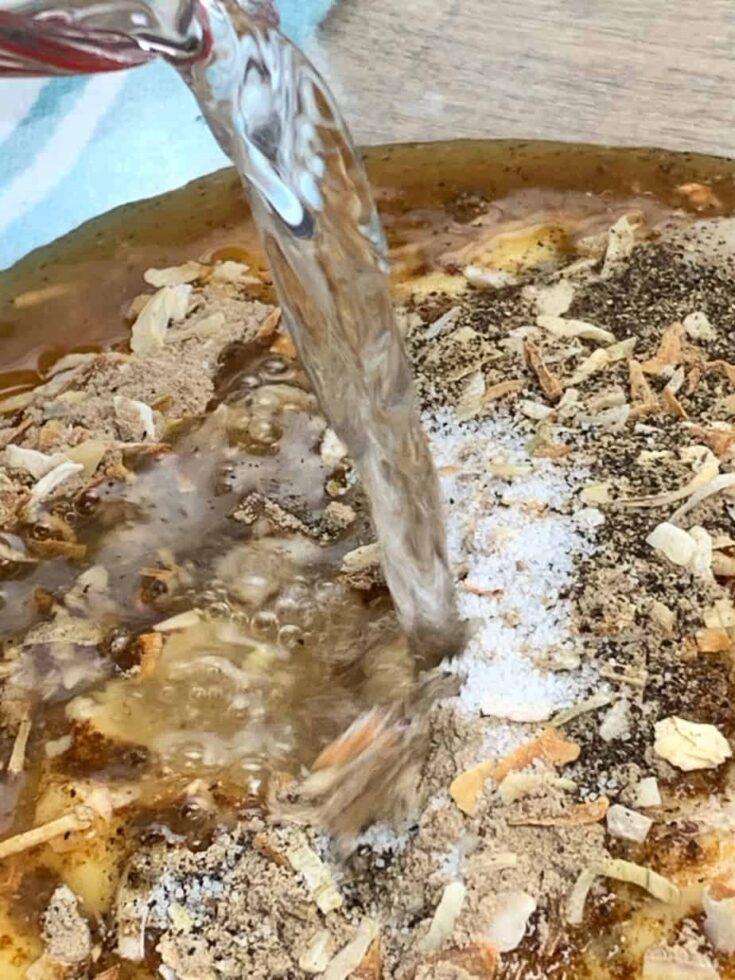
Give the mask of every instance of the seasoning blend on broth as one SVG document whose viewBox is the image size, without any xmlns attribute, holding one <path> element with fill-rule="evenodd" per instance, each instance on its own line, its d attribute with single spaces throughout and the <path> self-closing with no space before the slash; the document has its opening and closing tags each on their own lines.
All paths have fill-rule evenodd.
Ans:
<svg viewBox="0 0 735 980">
<path fill-rule="evenodd" d="M 105 307 L 114 349 L 46 352 L 40 386 L 15 388 L 0 404 L 3 480 L 0 489 L 3 653 L 0 716 L 4 749 L 0 972 L 5 977 L 406 977 L 732 977 L 729 786 L 732 732 L 731 475 L 733 344 L 731 179 L 693 183 L 703 160 L 555 148 L 444 147 L 387 151 L 372 171 L 383 191 L 393 252 L 393 297 L 406 349 L 395 330 L 382 270 L 383 247 L 364 179 L 309 66 L 266 27 L 223 19 L 215 29 L 237 85 L 214 105 L 212 62 L 186 70 L 210 117 L 232 125 L 282 304 L 276 308 L 266 266 L 247 224 L 222 232 L 238 206 L 235 188 L 219 177 L 165 202 L 111 217 L 10 273 L 9 333 L 59 312 L 60 323 Z M 452 647 L 453 631 L 435 649 L 423 643 L 454 617 L 451 582 L 470 630 L 463 655 L 450 662 L 459 692 L 428 709 L 400 628 L 408 628 L 424 664 Z M 429 475 L 393 544 L 434 572 L 414 581 L 407 562 L 393 574 L 377 535 L 410 486 L 386 459 L 397 446 Z M 448 563 L 440 526 L 425 515 L 437 502 L 430 460 L 415 414 L 410 362 L 448 516 Z M 346 861 L 323 832 L 324 821 L 350 845 Z M 429 155 L 442 187 L 418 180 Z M 425 605 L 437 587 L 451 612 Z M 58 270 L 81 255 L 76 279 Z M 399 488 L 375 498 L 385 479 Z M 104 277 L 111 295 L 93 294 Z"/>
</svg>

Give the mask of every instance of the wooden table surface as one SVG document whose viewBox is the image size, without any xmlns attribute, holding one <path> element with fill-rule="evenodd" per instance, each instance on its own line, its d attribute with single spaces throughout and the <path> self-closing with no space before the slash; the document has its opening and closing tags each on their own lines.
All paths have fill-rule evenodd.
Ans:
<svg viewBox="0 0 735 980">
<path fill-rule="evenodd" d="M 528 137 L 686 148 L 735 156 L 735 9 L 729 0 L 435 0 L 339 0 L 322 32 L 315 56 L 336 89 L 358 141 L 365 143 L 462 137 Z"/>
</svg>

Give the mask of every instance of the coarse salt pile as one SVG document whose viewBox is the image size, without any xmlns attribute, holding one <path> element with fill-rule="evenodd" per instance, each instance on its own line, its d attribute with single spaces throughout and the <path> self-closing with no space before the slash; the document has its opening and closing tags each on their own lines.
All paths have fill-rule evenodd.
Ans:
<svg viewBox="0 0 735 980">
<path fill-rule="evenodd" d="M 595 683 L 596 675 L 590 667 L 580 667 L 570 629 L 570 605 L 561 595 L 571 585 L 575 560 L 594 551 L 593 531 L 573 515 L 572 496 L 587 475 L 582 469 L 562 468 L 546 460 L 532 459 L 526 450 L 523 435 L 509 415 L 459 424 L 450 411 L 443 410 L 424 418 L 446 501 L 448 545 L 451 561 L 460 580 L 458 592 L 460 612 L 472 625 L 471 637 L 465 651 L 453 667 L 465 677 L 458 704 L 463 711 L 513 722 L 544 722 L 558 710 L 579 701 Z"/>
</svg>

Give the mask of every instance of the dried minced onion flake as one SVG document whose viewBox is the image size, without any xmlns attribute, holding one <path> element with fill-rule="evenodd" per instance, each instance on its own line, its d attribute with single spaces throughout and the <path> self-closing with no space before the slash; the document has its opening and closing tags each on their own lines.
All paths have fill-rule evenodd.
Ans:
<svg viewBox="0 0 735 980">
<path fill-rule="evenodd" d="M 94 811 L 89 807 L 78 805 L 70 812 L 48 822 L 7 838 L 0 842 L 0 859 L 32 849 L 60 837 L 82 830 L 87 830 L 91 825 L 94 819 Z"/>
<path fill-rule="evenodd" d="M 39 503 L 64 482 L 85 468 L 82 464 L 67 461 L 59 464 L 39 480 L 31 490 L 29 502 L 31 508 Z"/>
<path fill-rule="evenodd" d="M 150 887 L 141 876 L 133 873 L 129 865 L 124 871 L 117 890 L 115 909 L 116 931 L 116 952 L 120 958 L 134 962 L 141 962 L 145 955 L 145 942 L 147 923 L 151 912 L 148 901 L 150 896 Z"/>
<path fill-rule="evenodd" d="M 617 408 L 628 404 L 626 392 L 617 385 L 614 385 L 596 395 L 591 395 L 587 400 L 586 405 L 590 413 L 595 414 L 611 408 Z"/>
<path fill-rule="evenodd" d="M 567 339 L 578 338 L 603 344 L 613 344 L 616 339 L 614 333 L 582 320 L 570 319 L 554 315 L 539 315 L 536 321 L 537 325 L 559 339 Z"/>
<path fill-rule="evenodd" d="M 668 522 L 662 522 L 646 537 L 646 542 L 650 547 L 664 555 L 672 563 L 685 568 L 700 568 L 704 560 L 703 552 L 707 551 L 707 543 L 698 532 L 705 529 L 695 528 L 688 532 Z M 710 544 L 709 564 L 711 565 L 711 542 Z"/>
<path fill-rule="evenodd" d="M 314 935 L 300 956 L 298 962 L 299 968 L 308 974 L 316 975 L 324 972 L 331 960 L 333 941 L 331 934 L 328 929 L 322 929 Z"/>
<path fill-rule="evenodd" d="M 475 417 L 482 408 L 486 385 L 482 370 L 476 370 L 470 376 L 462 390 L 455 409 L 456 418 L 460 421 L 467 421 Z"/>
<path fill-rule="evenodd" d="M 428 932 L 418 945 L 419 952 L 430 953 L 438 951 L 451 936 L 465 900 L 466 892 L 466 887 L 461 881 L 453 881 L 445 886 L 442 896 L 433 916 Z"/>
<path fill-rule="evenodd" d="M 286 852 L 286 858 L 293 869 L 301 875 L 319 910 L 324 914 L 342 907 L 343 899 L 329 869 L 316 852 L 304 841 L 288 848 Z"/>
<path fill-rule="evenodd" d="M 39 391 L 38 387 L 32 390 L 20 392 L 16 394 L 0 400 L 0 415 L 9 414 L 25 408 L 34 401 Z"/>
<path fill-rule="evenodd" d="M 592 507 L 587 507 L 579 509 L 575 512 L 574 517 L 575 522 L 581 527 L 588 531 L 590 531 L 604 524 L 606 519 L 604 514 L 598 508 Z"/>
<path fill-rule="evenodd" d="M 656 807 L 661 805 L 662 801 L 657 779 L 654 777 L 644 777 L 638 783 L 636 787 L 634 801 L 636 806 L 643 808 Z"/>
<path fill-rule="evenodd" d="M 549 418 L 555 411 L 548 406 L 531 400 L 524 399 L 519 402 L 519 407 L 522 413 L 527 417 L 536 421 L 543 421 Z"/>
<path fill-rule="evenodd" d="M 216 281 L 225 282 L 236 284 L 257 284 L 261 281 L 256 277 L 250 274 L 250 267 L 246 264 L 231 260 L 225 260 L 215 264 L 212 270 L 212 279 Z"/>
<path fill-rule="evenodd" d="M 140 797 L 140 791 L 136 786 L 128 785 L 111 787 L 101 782 L 91 781 L 87 783 L 75 784 L 76 793 L 86 807 L 92 810 L 105 821 L 110 821 L 114 813 L 128 806 Z"/>
<path fill-rule="evenodd" d="M 47 741 L 44 745 L 44 751 L 47 757 L 51 759 L 62 755 L 72 747 L 73 743 L 73 737 L 70 733 L 57 739 Z"/>
<path fill-rule="evenodd" d="M 635 228 L 628 215 L 623 215 L 608 231 L 607 247 L 603 264 L 600 274 L 602 279 L 607 279 L 616 273 L 624 262 L 632 253 L 635 246 Z"/>
<path fill-rule="evenodd" d="M 687 449 L 699 451 L 698 455 L 702 460 L 699 469 L 688 483 L 677 489 L 658 494 L 643 497 L 622 499 L 618 501 L 622 506 L 641 507 L 656 507 L 674 503 L 689 497 L 697 491 L 708 487 L 718 476 L 720 463 L 716 456 L 706 447 L 688 447 Z M 676 520 L 690 508 L 681 507 L 672 517 L 672 522 Z M 730 483 L 735 482 L 735 474 L 725 474 L 733 478 Z M 730 485 L 726 481 L 725 486 Z"/>
<path fill-rule="evenodd" d="M 706 915 L 704 927 L 707 937 L 718 952 L 729 954 L 735 953 L 735 886 L 735 882 L 716 881 L 709 884 L 705 890 L 703 897 L 703 907 Z"/>
<path fill-rule="evenodd" d="M 144 356 L 156 353 L 164 347 L 167 331 L 171 321 L 183 319 L 186 314 L 192 290 L 191 285 L 182 284 L 174 286 L 164 286 L 149 298 L 143 307 L 133 325 L 130 346 L 134 354 Z"/>
<path fill-rule="evenodd" d="M 99 439 L 88 439 L 67 450 L 68 460 L 83 466 L 85 480 L 92 477 L 110 448 L 110 444 Z"/>
<path fill-rule="evenodd" d="M 598 865 L 593 865 L 581 871 L 572 889 L 567 898 L 565 909 L 565 919 L 572 925 L 580 925 L 583 919 L 585 903 L 588 895 L 597 877 L 601 874 Z"/>
<path fill-rule="evenodd" d="M 610 709 L 605 715 L 601 722 L 599 732 L 601 738 L 608 743 L 616 739 L 629 737 L 631 728 L 630 711 L 630 700 L 621 697 Z"/>
<path fill-rule="evenodd" d="M 181 265 L 162 269 L 150 268 L 143 275 L 144 280 L 150 285 L 157 288 L 174 286 L 191 283 L 203 276 L 207 267 L 195 261 L 187 261 Z"/>
<path fill-rule="evenodd" d="M 609 356 L 606 349 L 600 348 L 584 359 L 574 373 L 569 382 L 570 386 L 579 384 L 587 378 L 608 366 L 610 362 Z"/>
<path fill-rule="evenodd" d="M 578 410 L 579 404 L 579 389 L 567 387 L 556 406 L 556 413 L 558 418 L 563 419 L 573 417 Z"/>
<path fill-rule="evenodd" d="M 612 431 L 619 431 L 624 428 L 628 421 L 631 413 L 631 406 L 628 404 L 622 404 L 618 406 L 612 406 L 608 408 L 591 415 L 582 415 L 578 416 L 578 420 L 581 425 Z"/>
<path fill-rule="evenodd" d="M 627 359 L 632 356 L 638 338 L 632 337 L 615 343 L 608 347 L 597 349 L 584 360 L 579 366 L 567 384 L 575 386 L 594 374 L 621 360 Z"/>
<path fill-rule="evenodd" d="M 453 306 L 438 318 L 424 331 L 423 336 L 425 340 L 433 340 L 455 327 L 463 309 L 459 306 Z"/>
<path fill-rule="evenodd" d="M 71 588 L 66 591 L 64 598 L 64 605 L 69 609 L 76 612 L 88 612 L 91 603 L 105 595 L 109 589 L 109 573 L 103 565 L 93 565 L 80 574 Z"/>
<path fill-rule="evenodd" d="M 676 622 L 676 614 L 667 606 L 658 600 L 653 600 L 649 608 L 649 615 L 651 619 L 661 630 L 665 635 L 672 635 Z"/>
<path fill-rule="evenodd" d="M 340 569 L 341 572 L 347 574 L 354 574 L 368 569 L 380 564 L 382 551 L 379 543 L 375 542 L 367 545 L 361 546 L 352 550 L 344 555 Z"/>
<path fill-rule="evenodd" d="M 729 489 L 735 485 L 735 473 L 727 473 L 716 476 L 693 492 L 689 500 L 681 506 L 671 515 L 670 522 L 674 523 L 678 521 L 687 513 L 701 502 L 710 497 Z"/>
<path fill-rule="evenodd" d="M 590 483 L 582 489 L 580 493 L 580 498 L 586 505 L 597 505 L 606 504 L 611 502 L 610 492 L 611 486 L 610 482 Z"/>
<path fill-rule="evenodd" d="M 324 433 L 320 448 L 320 456 L 325 465 L 331 469 L 336 468 L 348 454 L 347 448 L 337 435 L 331 428 L 327 428 Z"/>
<path fill-rule="evenodd" d="M 31 732 L 32 722 L 29 716 L 21 719 L 19 725 L 6 769 L 9 776 L 16 777 L 22 773 L 25 765 L 26 753 L 28 741 Z"/>
<path fill-rule="evenodd" d="M 346 980 L 361 963 L 372 943 L 379 934 L 379 926 L 375 920 L 366 918 L 361 921 L 354 939 L 349 943 L 332 959 L 323 975 L 322 980 Z"/>
<path fill-rule="evenodd" d="M 575 286 L 567 279 L 561 279 L 548 286 L 528 286 L 523 290 L 524 297 L 533 301 L 538 316 L 559 317 L 568 311 L 572 303 L 575 292 Z"/>
<path fill-rule="evenodd" d="M 61 373 L 66 372 L 92 362 L 99 356 L 97 353 L 89 352 L 83 353 L 77 352 L 73 352 L 65 355 L 58 359 L 47 372 L 47 377 L 52 378 Z"/>
<path fill-rule="evenodd" d="M 680 458 L 686 463 L 692 466 L 695 471 L 695 475 L 700 482 L 710 479 L 716 473 L 719 466 L 719 461 L 708 445 L 702 444 L 693 444 L 682 448 L 679 453 Z M 711 465 L 712 469 L 711 472 L 706 472 Z"/>
<path fill-rule="evenodd" d="M 532 471 L 532 466 L 514 463 L 501 459 L 488 461 L 488 471 L 494 476 L 506 479 L 512 479 L 518 477 L 527 477 Z"/>
<path fill-rule="evenodd" d="M 670 379 L 664 389 L 672 394 L 677 394 L 682 387 L 686 379 L 686 373 L 683 366 L 678 366 L 673 372 Z"/>
<path fill-rule="evenodd" d="M 594 800 L 584 803 L 573 804 L 564 812 L 556 816 L 539 816 L 535 817 L 529 816 L 514 817 L 508 820 L 509 826 L 567 827 L 578 826 L 597 823 L 603 819 L 609 807 L 608 797 L 602 796 Z"/>
<path fill-rule="evenodd" d="M 495 762 L 487 760 L 475 766 L 458 774 L 453 780 L 449 788 L 450 795 L 460 810 L 470 816 L 475 814 L 480 796 L 486 780 L 490 778 L 495 769 Z"/>
<path fill-rule="evenodd" d="M 553 789 L 558 789 L 570 792 L 576 790 L 576 784 L 573 780 L 563 777 L 557 777 L 553 772 L 541 770 L 539 771 L 511 772 L 502 780 L 498 787 L 498 793 L 502 801 L 507 805 L 530 796 Z"/>
<path fill-rule="evenodd" d="M 655 723 L 654 752 L 672 765 L 684 771 L 715 768 L 731 757 L 732 751 L 727 740 L 714 725 L 691 722 L 676 716 L 671 716 Z"/>
<path fill-rule="evenodd" d="M 549 723 L 551 727 L 558 728 L 568 723 L 572 720 L 585 713 L 598 710 L 603 707 L 607 706 L 611 700 L 611 696 L 606 692 L 599 692 L 586 699 L 561 711 L 552 718 Z"/>
<path fill-rule="evenodd" d="M 550 726 L 535 738 L 522 744 L 495 763 L 490 773 L 497 780 L 502 780 L 510 772 L 524 769 L 538 762 L 555 767 L 559 767 L 577 760 L 580 754 L 580 745 L 566 737 Z"/>
<path fill-rule="evenodd" d="M 638 341 L 638 337 L 629 337 L 613 344 L 605 350 L 610 363 L 615 363 L 621 360 L 626 360 L 632 356 Z"/>
<path fill-rule="evenodd" d="M 55 468 L 68 460 L 66 455 L 59 453 L 50 455 L 31 449 L 18 446 L 11 443 L 5 448 L 5 463 L 7 467 L 27 472 L 38 481 Z"/>
<path fill-rule="evenodd" d="M 692 574 L 701 578 L 712 578 L 713 545 L 711 535 L 703 528 L 699 526 L 695 526 L 690 529 L 689 534 L 695 544 L 695 551 L 689 564 Z"/>
<path fill-rule="evenodd" d="M 144 402 L 118 395 L 116 395 L 113 400 L 115 409 L 117 415 L 123 417 L 134 418 L 139 424 L 146 439 L 156 439 L 156 428 L 152 408 Z"/>
<path fill-rule="evenodd" d="M 489 925 L 485 933 L 485 938 L 496 947 L 500 953 L 509 952 L 517 948 L 523 940 L 530 918 L 537 908 L 537 902 L 531 895 L 522 891 L 513 891 L 500 894 L 498 898 L 499 905 L 492 917 Z"/>
<path fill-rule="evenodd" d="M 619 804 L 614 804 L 609 809 L 606 816 L 606 824 L 608 833 L 614 837 L 639 843 L 644 842 L 654 821 L 646 816 Z"/>
<path fill-rule="evenodd" d="M 674 904 L 678 901 L 680 894 L 678 887 L 664 877 L 644 866 L 620 859 L 613 859 L 594 863 L 580 873 L 567 899 L 566 908 L 566 919 L 572 926 L 582 923 L 586 898 L 596 878 L 602 876 L 639 886 L 661 901 Z"/>
<path fill-rule="evenodd" d="M 735 605 L 730 597 L 728 596 L 717 599 L 710 608 L 705 609 L 703 617 L 705 626 L 709 628 L 718 629 L 728 629 L 735 628 Z"/>
</svg>

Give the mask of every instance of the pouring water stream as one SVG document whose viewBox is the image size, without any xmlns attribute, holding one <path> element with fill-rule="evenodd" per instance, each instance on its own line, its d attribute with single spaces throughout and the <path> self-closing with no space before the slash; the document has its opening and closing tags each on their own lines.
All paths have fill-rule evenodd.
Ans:
<svg viewBox="0 0 735 980">
<path fill-rule="evenodd" d="M 327 86 L 303 53 L 279 32 L 270 16 L 270 4 L 200 0 L 126 0 L 112 3 L 80 3 L 64 9 L 33 4 L 36 58 L 22 57 L 23 33 L 8 31 L 8 15 L 0 15 L 0 71 L 97 71 L 129 66 L 160 53 L 175 66 L 195 96 L 216 139 L 241 176 L 271 266 L 277 296 L 297 348 L 327 418 L 349 450 L 368 497 L 391 596 L 420 668 L 429 668 L 460 649 L 463 639 L 447 557 L 439 488 L 417 411 L 410 368 L 393 315 L 387 272 L 387 248 L 364 170 Z"/>
</svg>

